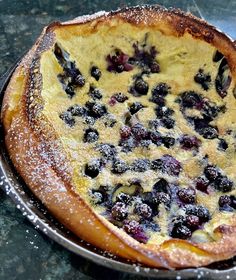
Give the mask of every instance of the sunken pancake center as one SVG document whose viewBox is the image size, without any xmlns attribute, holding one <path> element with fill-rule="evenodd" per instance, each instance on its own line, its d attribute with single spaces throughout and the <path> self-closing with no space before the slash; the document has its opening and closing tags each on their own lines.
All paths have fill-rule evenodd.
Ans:
<svg viewBox="0 0 236 280">
<path fill-rule="evenodd" d="M 141 29 L 127 23 L 119 24 L 119 20 L 113 20 L 111 25 L 101 24 L 92 34 L 79 36 L 73 26 L 73 32 L 63 32 L 63 27 L 56 31 L 56 41 L 53 47 L 42 54 L 40 69 L 42 76 L 42 96 L 45 102 L 43 112 L 54 126 L 65 149 L 73 169 L 73 179 L 74 189 L 96 212 L 140 242 L 158 244 L 170 238 L 190 239 L 194 242 L 209 242 L 214 240 L 213 231 L 218 224 L 228 224 L 235 212 L 236 207 L 235 174 L 235 137 L 236 101 L 233 95 L 234 86 L 226 58 L 208 43 L 194 38 L 188 34 L 178 38 L 166 35 L 147 27 Z"/>
</svg>

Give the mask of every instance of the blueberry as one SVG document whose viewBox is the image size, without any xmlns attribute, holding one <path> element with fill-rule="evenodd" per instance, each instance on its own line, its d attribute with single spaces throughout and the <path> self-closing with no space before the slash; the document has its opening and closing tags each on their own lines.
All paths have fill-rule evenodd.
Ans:
<svg viewBox="0 0 236 280">
<path fill-rule="evenodd" d="M 85 108 L 77 104 L 74 105 L 69 107 L 67 111 L 71 112 L 72 116 L 83 116 L 81 117 L 85 116 L 86 112 Z"/>
<path fill-rule="evenodd" d="M 89 125 L 94 125 L 95 121 L 95 118 L 94 118 L 90 116 L 86 116 L 85 118 L 85 122 Z"/>
<path fill-rule="evenodd" d="M 193 117 L 195 118 L 189 118 L 189 120 L 192 124 L 193 122 L 194 127 L 197 132 L 202 129 L 204 129 L 208 127 L 209 127 L 209 121 L 210 121 L 209 119 L 205 117 L 201 118 Z"/>
<path fill-rule="evenodd" d="M 162 143 L 162 137 L 160 133 L 156 131 L 151 131 L 149 134 L 149 138 L 150 138 L 152 142 L 158 146 L 160 146 Z"/>
<path fill-rule="evenodd" d="M 96 142 L 98 140 L 99 136 L 99 134 L 97 130 L 96 129 L 88 128 L 90 129 L 86 129 L 84 136 L 84 142 L 93 143 L 91 142 Z"/>
<path fill-rule="evenodd" d="M 99 103 L 91 102 L 88 101 L 86 104 L 86 106 L 88 109 L 88 114 L 93 117 L 95 118 L 99 118 L 106 114 L 107 114 L 107 110 L 105 106 Z"/>
<path fill-rule="evenodd" d="M 134 138 L 133 137 L 129 137 L 129 138 L 122 140 L 119 144 L 121 147 L 122 145 L 122 152 L 126 152 L 125 153 L 132 151 L 132 149 L 136 147 L 136 142 Z"/>
<path fill-rule="evenodd" d="M 194 215 L 198 217 L 201 223 L 204 222 L 206 222 L 210 220 L 210 214 L 209 210 L 205 207 L 201 205 L 186 205 L 185 210 L 186 210 L 186 214 L 189 215 Z"/>
<path fill-rule="evenodd" d="M 165 106 L 166 100 L 165 102 L 165 98 L 161 95 L 152 95 L 152 98 L 149 100 L 156 104 L 160 106 Z"/>
<path fill-rule="evenodd" d="M 207 165 L 204 169 L 204 173 L 207 179 L 211 180 L 209 181 L 214 181 L 220 174 L 220 173 L 219 169 L 215 166 L 211 165 Z"/>
<path fill-rule="evenodd" d="M 172 137 L 167 136 L 163 136 L 162 139 L 162 143 L 163 143 L 165 147 L 169 148 L 175 144 L 175 139 Z"/>
<path fill-rule="evenodd" d="M 214 184 L 215 188 L 220 191 L 223 192 L 228 192 L 232 190 L 233 188 L 233 182 L 226 177 L 228 176 L 224 176 L 220 175 L 215 179 Z"/>
<path fill-rule="evenodd" d="M 136 228 L 133 221 L 131 226 L 129 223 L 129 230 L 127 227 L 125 230 L 131 231 L 130 234 L 133 238 L 137 240 L 138 242 L 146 244 L 149 238 L 141 226 L 137 227 Z M 135 231 L 134 229 L 135 228 Z"/>
<path fill-rule="evenodd" d="M 154 159 L 151 163 L 151 169 L 157 171 L 158 170 L 162 170 L 163 167 L 163 163 L 161 159 L 156 159 L 155 161 Z"/>
<path fill-rule="evenodd" d="M 171 223 L 173 226 L 174 227 L 180 226 L 185 224 L 186 222 L 186 218 L 182 215 L 178 215 L 180 216 L 174 216 L 171 221 Z"/>
<path fill-rule="evenodd" d="M 101 76 L 101 72 L 99 68 L 96 66 L 92 66 L 91 71 L 91 76 L 95 78 L 97 82 L 99 80 Z"/>
<path fill-rule="evenodd" d="M 150 164 L 149 160 L 145 159 L 138 159 L 136 160 L 132 163 L 131 168 L 134 172 L 143 172 L 148 170 L 150 165 Z"/>
<path fill-rule="evenodd" d="M 177 194 L 178 194 L 179 199 L 183 202 L 188 204 L 192 204 L 195 203 L 196 199 L 196 194 L 194 190 L 195 189 L 187 188 L 183 188 L 179 190 Z"/>
<path fill-rule="evenodd" d="M 145 139 L 148 135 L 147 129 L 142 125 L 142 124 L 139 123 L 135 124 L 132 128 L 131 126 L 131 130 L 134 136 L 137 140 Z"/>
<path fill-rule="evenodd" d="M 124 70 L 124 66 L 121 64 L 117 64 L 116 69 L 117 74 L 118 73 L 122 73 Z"/>
<path fill-rule="evenodd" d="M 160 71 L 160 65 L 156 62 L 155 61 L 151 63 L 149 67 L 150 67 L 151 74 L 152 73 L 159 73 Z"/>
<path fill-rule="evenodd" d="M 197 129 L 197 132 L 201 135 L 206 139 L 214 139 L 218 137 L 218 129 L 214 127 L 209 125 L 209 126 L 201 128 L 202 129 Z"/>
<path fill-rule="evenodd" d="M 169 183 L 164 178 L 160 178 L 153 186 L 153 190 L 157 192 L 161 192 L 168 193 L 169 191 Z"/>
<path fill-rule="evenodd" d="M 179 141 L 180 143 L 181 148 L 185 150 L 198 149 L 200 145 L 201 141 L 195 136 L 191 135 L 186 135 L 186 134 L 182 136 Z"/>
<path fill-rule="evenodd" d="M 174 176 L 178 176 L 182 169 L 181 163 L 173 157 L 169 155 L 164 155 L 161 157 L 162 165 L 161 170 L 163 173 L 167 173 L 169 175 Z"/>
<path fill-rule="evenodd" d="M 149 87 L 147 83 L 148 82 L 146 82 L 141 78 L 139 78 L 135 81 L 134 88 L 138 95 L 146 95 L 148 92 Z"/>
<path fill-rule="evenodd" d="M 177 226 L 173 227 L 171 234 L 172 237 L 175 238 L 183 239 L 187 239 L 191 237 L 192 233 L 190 229 L 184 225 L 179 225 L 181 226 Z"/>
<path fill-rule="evenodd" d="M 200 84 L 203 89 L 207 91 L 209 89 L 209 85 L 211 81 L 211 77 L 209 73 L 208 74 L 204 73 L 203 69 L 199 69 L 197 74 L 194 77 L 194 81 L 199 84 Z"/>
<path fill-rule="evenodd" d="M 143 194 L 142 192 L 141 199 L 142 197 L 142 202 L 148 205 L 154 210 L 153 206 L 154 207 L 155 206 L 154 201 L 154 193 L 152 192 L 144 192 Z"/>
<path fill-rule="evenodd" d="M 128 138 L 131 134 L 131 128 L 128 126 L 122 126 L 120 129 L 120 135 L 122 139 L 124 139 Z"/>
<path fill-rule="evenodd" d="M 158 69 L 159 64 L 155 61 L 155 58 L 157 54 L 157 49 L 156 51 L 155 46 L 151 46 L 148 51 L 146 44 L 145 44 L 142 49 L 139 48 L 137 44 L 133 44 L 134 50 L 134 55 L 132 59 L 132 63 L 137 65 L 146 70 L 147 71 L 152 71 L 153 69 L 153 73 L 159 73 L 155 71 L 159 70 L 160 72 L 160 69 Z"/>
<path fill-rule="evenodd" d="M 102 204 L 104 202 L 104 198 L 103 194 L 99 191 L 94 191 L 91 195 L 92 200 L 94 204 Z"/>
<path fill-rule="evenodd" d="M 123 221 L 128 215 L 128 210 L 126 206 L 123 202 L 116 202 L 113 207 L 112 206 L 111 212 L 113 219 L 114 219 L 118 221 Z"/>
<path fill-rule="evenodd" d="M 82 87 L 85 85 L 85 78 L 80 74 L 79 74 L 73 79 L 72 83 L 77 86 Z"/>
<path fill-rule="evenodd" d="M 187 227 L 188 227 L 192 230 L 196 230 L 200 225 L 200 221 L 199 217 L 198 217 L 194 215 L 190 215 L 186 216 L 186 223 Z"/>
<path fill-rule="evenodd" d="M 228 147 L 228 146 L 227 142 L 223 139 L 219 139 L 218 150 L 225 151 Z"/>
<path fill-rule="evenodd" d="M 136 234 L 141 230 L 140 226 L 138 222 L 134 220 L 127 220 L 129 221 L 125 221 L 124 224 L 123 228 L 127 233 L 132 234 Z"/>
<path fill-rule="evenodd" d="M 104 123 L 106 127 L 110 127 L 110 128 L 114 127 L 114 126 L 117 122 L 115 118 L 112 114 L 108 114 L 105 118 Z"/>
<path fill-rule="evenodd" d="M 171 116 L 174 112 L 173 110 L 165 106 L 157 106 L 155 110 L 157 117 L 161 118 L 166 117 L 167 117 Z"/>
<path fill-rule="evenodd" d="M 200 95 L 193 91 L 187 91 L 182 94 L 182 106 L 185 108 L 191 108 L 202 109 L 203 105 L 204 105 L 202 97 Z"/>
<path fill-rule="evenodd" d="M 90 162 L 91 163 L 86 164 L 85 169 L 85 175 L 90 176 L 88 177 L 94 178 L 98 176 L 100 171 L 101 165 L 100 161 L 96 159 L 95 159 Z"/>
<path fill-rule="evenodd" d="M 225 107 L 223 106 L 220 107 L 215 105 L 210 105 L 210 104 L 205 102 L 203 109 L 203 113 L 205 118 L 208 118 L 209 121 L 211 121 L 218 116 L 219 112 L 226 110 L 225 109 Z"/>
<path fill-rule="evenodd" d="M 164 192 L 157 192 L 154 197 L 154 202 L 159 205 L 159 204 L 163 203 L 165 206 L 169 207 L 171 202 L 171 200 L 170 195 Z"/>
<path fill-rule="evenodd" d="M 157 130 L 160 125 L 160 120 L 156 119 L 152 120 L 150 120 L 149 123 L 149 128 Z"/>
<path fill-rule="evenodd" d="M 139 143 L 140 146 L 146 148 L 148 148 L 152 143 L 152 141 L 150 140 L 141 140 Z"/>
<path fill-rule="evenodd" d="M 162 125 L 166 128 L 169 129 L 170 129 L 174 128 L 175 122 L 175 120 L 171 118 L 167 117 L 163 117 L 161 120 Z"/>
<path fill-rule="evenodd" d="M 132 115 L 136 113 L 143 108 L 145 107 L 139 102 L 134 102 L 134 103 L 130 105 L 129 110 Z"/>
<path fill-rule="evenodd" d="M 112 172 L 116 174 L 121 174 L 127 171 L 128 169 L 128 167 L 126 163 L 122 160 L 115 160 L 113 163 L 112 168 Z"/>
<path fill-rule="evenodd" d="M 154 97 L 158 96 L 162 96 L 164 97 L 168 94 L 170 93 L 170 87 L 165 83 L 161 83 L 157 84 L 153 89 L 152 92 L 152 96 Z"/>
<path fill-rule="evenodd" d="M 135 213 L 142 217 L 142 218 L 149 219 L 152 215 L 152 211 L 151 207 L 144 203 L 137 203 L 135 206 L 135 210 L 134 208 Z"/>
<path fill-rule="evenodd" d="M 234 195 L 230 195 L 231 203 L 231 208 L 232 206 L 235 210 L 236 208 L 236 197 Z"/>
<path fill-rule="evenodd" d="M 117 93 L 112 96 L 117 102 L 122 103 L 124 103 L 127 99 L 128 101 L 128 97 L 124 94 L 120 92 L 118 93 Z"/>
<path fill-rule="evenodd" d="M 65 89 L 66 94 L 67 92 L 68 97 L 72 98 L 75 94 L 74 87 L 71 85 L 69 83 Z"/>
<path fill-rule="evenodd" d="M 108 144 L 104 143 L 106 144 L 100 144 L 98 147 L 98 149 L 103 157 L 108 160 L 111 160 L 115 158 L 113 157 L 115 157 L 117 153 L 116 149 L 114 145 Z"/>
<path fill-rule="evenodd" d="M 73 127 L 75 124 L 75 120 L 72 115 L 71 112 L 66 111 L 66 112 L 61 113 L 59 116 L 68 126 Z"/>
<path fill-rule="evenodd" d="M 201 191 L 207 193 L 207 188 L 209 184 L 210 183 L 208 179 L 204 177 L 199 177 L 198 179 L 197 177 L 196 184 L 196 189 Z"/>
<path fill-rule="evenodd" d="M 119 193 L 116 198 L 116 201 L 126 203 L 124 204 L 129 204 L 132 199 L 130 195 L 123 193 Z"/>
<path fill-rule="evenodd" d="M 116 51 L 115 55 L 108 55 L 106 59 L 108 63 L 108 65 L 107 70 L 111 72 L 115 72 L 120 73 L 124 71 L 130 71 L 134 68 L 133 67 L 129 62 L 129 56 L 121 51 L 117 50 Z"/>
<path fill-rule="evenodd" d="M 231 199 L 229 195 L 222 195 L 224 196 L 220 196 L 218 203 L 221 209 L 222 208 L 232 205 L 231 204 Z"/>
<path fill-rule="evenodd" d="M 90 87 L 89 94 L 94 100 L 98 99 L 98 100 L 102 98 L 102 94 L 100 90 L 96 88 Z"/>
</svg>

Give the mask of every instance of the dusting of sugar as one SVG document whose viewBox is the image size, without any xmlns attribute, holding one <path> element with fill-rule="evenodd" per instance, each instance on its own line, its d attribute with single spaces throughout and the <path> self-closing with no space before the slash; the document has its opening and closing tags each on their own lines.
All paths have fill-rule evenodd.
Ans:
<svg viewBox="0 0 236 280">
<path fill-rule="evenodd" d="M 77 17 L 70 21 L 63 22 L 62 25 L 66 25 L 72 23 L 82 23 L 93 20 L 100 17 L 108 15 L 109 13 L 105 11 L 99 11 L 93 14 L 90 14 L 84 15 Z"/>
<path fill-rule="evenodd" d="M 40 154 L 45 161 L 46 161 L 48 165 L 53 165 L 54 163 L 53 157 L 54 159 L 55 157 L 57 162 L 66 160 L 64 159 L 59 150 L 54 150 L 52 154 L 48 152 L 47 148 L 43 143 L 36 148 L 33 147 L 34 141 L 31 137 L 28 143 L 24 142 L 30 147 L 27 153 L 27 157 L 32 165 L 38 164 L 36 163 L 34 158 L 34 154 L 37 154 L 40 150 Z M 26 175 L 35 180 L 39 179 L 46 184 L 51 175 L 49 171 L 47 170 L 46 166 L 36 166 L 35 171 Z M 17 205 L 17 208 L 23 211 L 23 215 L 25 216 L 34 223 L 36 223 L 38 218 L 32 214 L 28 214 L 22 206 L 22 210 L 20 206 L 21 205 Z M 149 19 L 143 15 L 144 16 L 137 17 L 137 15 L 134 11 L 134 15 L 136 19 L 137 23 L 144 22 L 148 21 Z M 60 182 L 55 181 L 55 185 L 60 192 L 66 192 L 66 188 L 63 187 L 62 188 Z M 83 17 L 78 18 L 78 20 L 86 21 L 92 19 L 92 16 L 88 15 Z M 65 199 L 60 196 L 60 194 L 54 195 L 54 199 L 59 202 Z M 24 141 L 24 134 L 13 137 L 15 138 Z M 135 270 L 137 273 L 140 272 L 140 267 L 135 264 Z M 101 14 L 97 13 L 97 16 L 93 17 L 95 18 L 106 14 L 105 12 L 101 12 Z M 5 187 L 8 194 L 11 190 L 10 187 L 6 185 Z M 49 193 L 54 191 L 52 189 L 48 188 L 47 192 Z M 89 219 L 88 223 L 92 225 L 95 223 Z M 148 253 L 150 257 L 154 257 L 154 253 L 153 255 L 150 251 L 149 253 Z M 182 277 L 178 275 L 175 279 L 180 280 Z M 204 273 L 197 274 L 200 279 Z M 20 157 L 15 156 L 19 163 L 20 161 Z M 109 233 L 106 239 L 109 240 L 111 233 Z M 72 208 L 69 208 L 70 213 L 74 213 L 73 212 Z M 34 228 L 40 228 L 37 224 Z M 44 227 L 43 231 L 46 233 L 47 231 Z M 3 181 L 1 180 L 0 185 L 3 185 Z M 82 225 L 83 221 L 81 218 L 80 222 Z M 53 148 L 55 146 L 53 142 L 52 144 Z M 41 173 L 45 176 L 42 178 Z M 35 245 L 32 241 L 31 245 Z M 119 247 L 123 249 L 123 245 Z M 25 133 L 29 133 L 26 130 Z M 88 243 L 87 246 L 91 246 Z M 148 268 L 146 272 L 149 272 Z M 7 182 L 7 179 L 4 180 Z"/>
</svg>

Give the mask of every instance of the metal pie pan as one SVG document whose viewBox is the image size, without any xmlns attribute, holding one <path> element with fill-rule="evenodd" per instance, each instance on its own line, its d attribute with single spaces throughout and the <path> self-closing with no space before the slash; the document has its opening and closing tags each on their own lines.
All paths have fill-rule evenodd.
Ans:
<svg viewBox="0 0 236 280">
<path fill-rule="evenodd" d="M 234 267 L 234 259 L 217 263 L 203 268 L 175 270 L 169 270 L 155 269 L 136 264 L 131 263 L 126 260 L 113 256 L 96 248 L 75 236 L 61 225 L 56 219 L 51 216 L 43 205 L 37 199 L 27 187 L 14 168 L 8 156 L 4 142 L 4 133 L 2 125 L 0 123 L 0 175 L 2 172 L 4 184 L 1 186 L 4 190 L 11 198 L 15 203 L 18 209 L 22 211 L 23 215 L 27 217 L 34 226 L 45 234 L 50 238 L 69 250 L 99 265 L 123 272 L 129 273 L 160 279 L 232 279 L 236 279 L 236 267 Z M 1 109 L 4 93 L 11 76 L 18 64 L 17 62 L 0 80 L 0 107 Z"/>
</svg>

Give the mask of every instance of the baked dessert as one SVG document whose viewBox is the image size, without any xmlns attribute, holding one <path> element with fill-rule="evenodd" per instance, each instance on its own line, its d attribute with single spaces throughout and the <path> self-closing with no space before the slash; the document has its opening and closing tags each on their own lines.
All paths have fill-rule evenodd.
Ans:
<svg viewBox="0 0 236 280">
<path fill-rule="evenodd" d="M 121 257 L 153 267 L 170 268 L 199 267 L 234 256 L 236 252 L 236 210 L 235 171 L 236 162 L 235 145 L 235 109 L 236 49 L 231 39 L 204 21 L 175 9 L 145 6 L 131 8 L 79 18 L 63 23 L 56 22 L 46 27 L 35 44 L 16 69 L 7 88 L 4 98 L 2 113 L 7 148 L 14 165 L 29 187 L 57 219 L 78 236 L 96 246 Z"/>
</svg>

